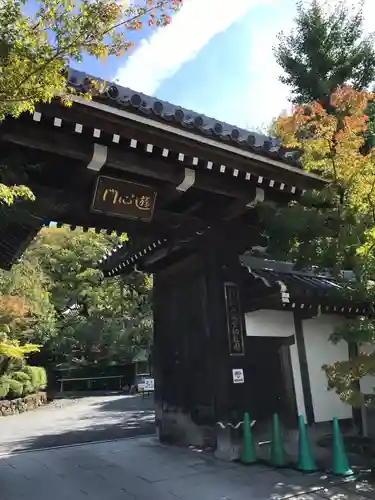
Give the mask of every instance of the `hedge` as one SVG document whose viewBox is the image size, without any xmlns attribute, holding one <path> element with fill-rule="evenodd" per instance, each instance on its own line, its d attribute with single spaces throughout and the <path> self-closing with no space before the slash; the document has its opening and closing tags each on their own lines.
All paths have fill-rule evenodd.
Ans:
<svg viewBox="0 0 375 500">
<path fill-rule="evenodd" d="M 47 374 L 45 368 L 41 367 L 35 367 L 39 372 L 39 380 L 40 384 L 39 385 L 39 389 L 45 389 L 47 386 L 48 381 L 47 378 Z"/>
<path fill-rule="evenodd" d="M 9 391 L 9 379 L 6 377 L 1 377 L 0 380 L 0 398 L 5 398 L 7 395 Z"/>
<path fill-rule="evenodd" d="M 22 396 L 23 392 L 23 384 L 17 380 L 9 379 L 9 389 L 8 396 L 10 396 L 12 398 L 17 398 Z"/>
<path fill-rule="evenodd" d="M 4 399 L 8 396 L 9 399 L 16 398 L 38 392 L 46 388 L 47 384 L 47 378 L 45 369 L 41 367 L 30 366 L 26 366 L 20 371 L 12 372 L 0 378 L 0 398 Z"/>
<path fill-rule="evenodd" d="M 11 372 L 9 375 L 10 378 L 24 384 L 27 382 L 31 382 L 30 376 L 26 373 L 21 371 L 16 371 L 18 372 Z"/>
<path fill-rule="evenodd" d="M 45 389 L 47 385 L 47 377 L 45 369 L 41 367 L 31 366 L 26 366 L 23 371 L 23 372 L 29 376 L 32 387 L 33 386 L 34 390 Z"/>
<path fill-rule="evenodd" d="M 35 392 L 34 388 L 31 383 L 31 381 L 27 380 L 23 385 L 23 394 L 21 395 L 25 396 L 31 394 L 32 394 Z"/>
</svg>

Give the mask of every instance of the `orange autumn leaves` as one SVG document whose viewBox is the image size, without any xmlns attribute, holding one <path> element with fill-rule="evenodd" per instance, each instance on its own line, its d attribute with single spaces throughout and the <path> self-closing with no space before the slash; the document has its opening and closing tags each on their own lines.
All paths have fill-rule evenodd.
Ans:
<svg viewBox="0 0 375 500">
<path fill-rule="evenodd" d="M 122 2 L 129 17 L 134 16 L 134 19 L 127 23 L 127 28 L 130 30 L 137 31 L 142 29 L 145 22 L 150 26 L 157 26 L 155 27 L 166 26 L 172 22 L 171 14 L 178 11 L 183 6 L 183 0 L 147 0 L 143 5 L 142 2 L 135 2 L 130 8 L 127 1 Z M 119 5 L 115 1 L 115 5 Z"/>
<path fill-rule="evenodd" d="M 329 102 L 328 111 L 318 102 L 296 107 L 291 116 L 281 117 L 276 121 L 276 133 L 286 147 L 296 148 L 301 150 L 303 154 L 302 159 L 303 166 L 306 170 L 314 171 L 340 185 L 344 189 L 347 201 L 353 208 L 365 211 L 372 209 L 375 199 L 375 179 L 374 150 L 364 152 L 365 136 L 368 120 L 366 113 L 368 103 L 375 98 L 374 94 L 367 92 L 359 92 L 348 86 L 343 86 L 332 94 Z"/>
<path fill-rule="evenodd" d="M 20 324 L 24 322 L 27 315 L 30 311 L 30 309 L 22 298 L 12 295 L 0 295 L 0 332 L 4 327 L 11 329 Z"/>
</svg>

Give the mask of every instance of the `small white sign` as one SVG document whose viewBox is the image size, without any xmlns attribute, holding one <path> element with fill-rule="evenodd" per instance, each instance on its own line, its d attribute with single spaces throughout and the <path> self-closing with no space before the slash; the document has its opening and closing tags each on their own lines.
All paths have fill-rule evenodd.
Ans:
<svg viewBox="0 0 375 500">
<path fill-rule="evenodd" d="M 244 374 L 243 369 L 233 369 L 232 371 L 233 379 L 233 383 L 235 384 L 244 383 Z"/>
<path fill-rule="evenodd" d="M 148 378 L 144 380 L 144 391 L 146 392 L 150 392 L 154 391 L 154 379 L 152 378 Z"/>
</svg>

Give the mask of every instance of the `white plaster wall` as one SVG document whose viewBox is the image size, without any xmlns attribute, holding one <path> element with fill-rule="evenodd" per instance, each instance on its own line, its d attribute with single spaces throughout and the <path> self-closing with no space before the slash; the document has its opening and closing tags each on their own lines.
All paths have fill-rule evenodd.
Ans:
<svg viewBox="0 0 375 500">
<path fill-rule="evenodd" d="M 322 316 L 303 321 L 303 327 L 306 350 L 308 368 L 310 376 L 310 380 L 315 420 L 316 422 L 320 422 L 332 420 L 335 416 L 339 418 L 352 418 L 352 411 L 350 406 L 343 403 L 335 392 L 327 390 L 327 381 L 325 373 L 322 369 L 322 365 L 348 359 L 348 344 L 344 341 L 335 345 L 329 342 L 329 338 L 335 327 L 343 319 L 336 315 L 322 315 Z"/>
<path fill-rule="evenodd" d="M 294 335 L 294 322 L 293 313 L 288 311 L 258 310 L 245 314 L 246 335 L 249 336 L 287 337 Z"/>
<path fill-rule="evenodd" d="M 375 376 L 365 376 L 367 377 L 363 377 L 360 381 L 360 387 L 361 391 L 365 394 L 372 394 L 374 393 L 375 385 Z M 368 344 L 366 345 L 362 345 L 359 347 L 359 351 L 364 352 L 368 354 L 372 353 L 375 349 L 375 346 L 372 344 Z"/>
<path fill-rule="evenodd" d="M 245 314 L 246 336 L 253 336 L 282 337 L 288 337 L 295 334 L 294 325 L 294 320 L 293 313 L 288 311 L 258 310 Z M 290 346 L 291 361 L 295 387 L 297 411 L 305 417 L 305 410 L 303 392 L 302 388 L 300 367 L 296 343 Z"/>
</svg>

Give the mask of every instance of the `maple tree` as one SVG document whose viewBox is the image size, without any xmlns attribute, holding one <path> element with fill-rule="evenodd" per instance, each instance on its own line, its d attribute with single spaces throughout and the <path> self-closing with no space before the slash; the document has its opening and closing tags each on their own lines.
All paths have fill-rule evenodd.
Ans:
<svg viewBox="0 0 375 500">
<path fill-rule="evenodd" d="M 368 117 L 365 112 L 369 102 L 373 100 L 374 95 L 368 92 L 359 92 L 348 86 L 342 86 L 332 93 L 330 97 L 330 105 L 335 112 L 330 113 L 318 102 L 296 107 L 292 116 L 280 117 L 276 123 L 276 132 L 285 146 L 298 149 L 303 151 L 303 166 L 308 172 L 312 170 L 331 180 L 331 186 L 339 187 L 349 206 L 353 209 L 368 212 L 371 208 L 375 200 L 375 191 L 373 187 L 375 176 L 373 165 L 374 156 L 372 151 L 363 155 L 364 135 L 367 129 Z"/>
<path fill-rule="evenodd" d="M 140 0 L 136 2 L 119 2 L 115 0 L 33 0 L 3 0 L 0 4 L 0 122 L 8 115 L 17 117 L 24 112 L 32 112 L 37 102 L 49 102 L 58 95 L 66 105 L 70 105 L 70 97 L 74 90 L 67 87 L 67 66 L 72 63 L 81 63 L 85 55 L 103 59 L 110 57 L 122 56 L 135 45 L 131 39 L 131 33 L 141 29 L 145 26 L 161 27 L 170 23 L 172 14 L 182 6 L 182 0 Z M 17 199 L 34 199 L 32 192 L 25 186 L 10 186 L 3 182 L 0 186 L 0 202 L 10 205 Z M 93 90 L 99 86 L 93 81 L 92 86 Z M 89 92 L 83 97 L 90 98 Z"/>
<path fill-rule="evenodd" d="M 10 272 L 0 271 L 0 331 L 6 332 L 9 338 L 32 343 L 42 344 L 55 332 L 56 316 L 48 288 L 48 278 L 38 262 L 23 258 L 20 263 L 15 265 Z"/>
<path fill-rule="evenodd" d="M 130 32 L 142 29 L 145 23 L 159 27 L 168 24 L 171 19 L 169 14 L 179 8 L 183 2 L 179 0 L 141 0 L 137 3 L 118 2 L 114 0 L 82 0 L 78 3 L 74 0 L 46 0 L 34 2 L 38 7 L 32 14 L 32 3 L 25 0 L 4 0 L 0 5 L 0 120 L 7 114 L 17 117 L 23 112 L 32 111 L 36 102 L 48 102 L 58 94 L 66 95 L 68 91 L 66 87 L 66 70 L 69 63 L 74 62 L 80 63 L 85 55 L 103 58 L 110 56 L 121 56 L 134 45 L 129 36 Z"/>
<path fill-rule="evenodd" d="M 368 127 L 367 104 L 374 99 L 373 93 L 357 91 L 349 86 L 341 86 L 331 94 L 329 112 L 318 101 L 295 107 L 291 115 L 280 117 L 275 123 L 275 130 L 283 145 L 300 151 L 303 169 L 318 173 L 328 181 L 326 187 L 320 192 L 306 194 L 300 203 L 295 202 L 286 207 L 277 207 L 268 203 L 261 210 L 261 217 L 269 239 L 268 252 L 274 257 L 291 260 L 301 267 L 315 266 L 334 274 L 344 288 L 344 296 L 365 303 L 372 309 L 375 302 L 375 185 L 374 150 L 370 148 L 364 149 Z M 375 374 L 375 352 L 364 351 L 361 346 L 375 343 L 375 319 L 358 317 L 346 321 L 332 334 L 331 341 L 336 342 L 342 340 L 359 345 L 359 354 L 350 360 L 336 363 L 325 367 L 329 385 L 337 391 L 342 399 L 354 405 L 362 403 L 362 396 L 359 391 L 358 382 L 363 376 Z M 354 278 L 349 284 L 344 278 L 344 270 L 352 270 Z"/>
<path fill-rule="evenodd" d="M 9 331 L 13 327 L 23 320 L 28 310 L 27 306 L 22 298 L 18 296 L 4 295 L 0 295 L 0 330 Z"/>
</svg>

